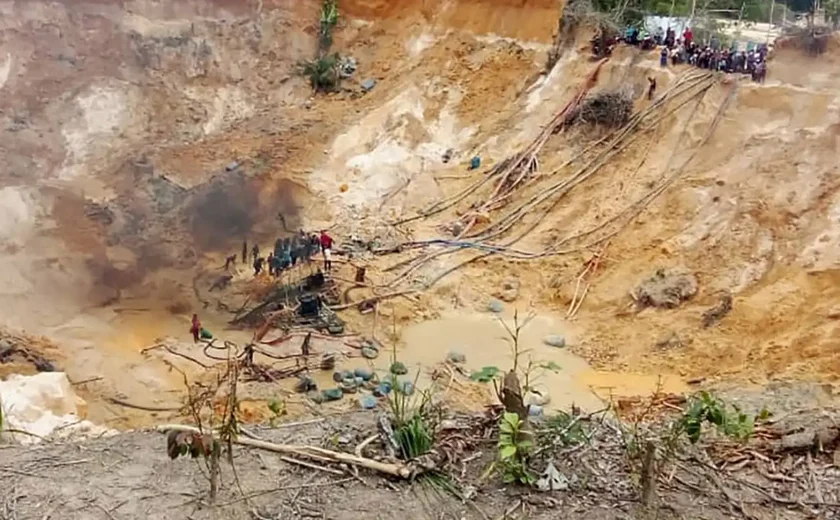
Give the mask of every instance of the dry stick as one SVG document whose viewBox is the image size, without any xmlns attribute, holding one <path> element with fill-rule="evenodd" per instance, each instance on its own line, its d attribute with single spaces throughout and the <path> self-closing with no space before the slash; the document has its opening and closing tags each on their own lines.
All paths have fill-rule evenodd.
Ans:
<svg viewBox="0 0 840 520">
<path fill-rule="evenodd" d="M 641 482 L 642 488 L 641 498 L 642 504 L 649 512 L 653 509 L 654 503 L 656 499 L 656 484 L 657 480 L 655 462 L 655 455 L 656 449 L 653 441 L 648 440 L 645 447 L 645 451 L 642 466 Z"/>
<path fill-rule="evenodd" d="M 154 412 L 175 411 L 179 411 L 183 409 L 183 407 L 159 407 L 140 405 L 135 404 L 111 397 L 106 397 L 105 400 L 118 405 L 130 408 L 146 411 Z"/>
<path fill-rule="evenodd" d="M 245 438 L 237 438 L 233 442 L 239 445 L 261 449 L 277 453 L 297 455 L 324 461 L 341 462 L 369 469 L 397 477 L 404 478 L 409 478 L 413 472 L 407 465 L 385 463 L 348 454 L 311 446 L 279 444 Z M 174 424 L 157 426 L 157 431 L 163 432 L 174 431 L 197 433 L 202 433 L 199 429 L 191 426 Z"/>
<path fill-rule="evenodd" d="M 458 251 L 458 249 L 445 249 L 432 253 L 426 253 L 422 259 L 412 266 L 401 273 L 389 283 L 389 286 L 393 286 L 424 265 L 429 261 L 440 256 L 451 254 Z"/>
<path fill-rule="evenodd" d="M 181 357 L 190 361 L 197 364 L 203 368 L 207 369 L 211 367 L 203 363 L 202 362 L 187 355 L 176 351 L 167 346 L 164 346 L 164 349 L 174 355 Z"/>
<path fill-rule="evenodd" d="M 274 425 L 266 429 L 280 429 L 291 428 L 308 425 L 320 423 L 326 420 L 323 418 L 316 418 L 318 419 L 313 419 L 299 422 L 281 423 Z"/>
<path fill-rule="evenodd" d="M 363 457 L 363 450 L 370 444 L 379 438 L 379 434 L 377 433 L 372 435 L 364 440 L 356 447 L 355 452 L 356 456 Z"/>
<path fill-rule="evenodd" d="M 577 278 L 574 292 L 573 297 L 566 314 L 567 318 L 571 316 L 576 304 L 578 294 L 580 286 L 582 280 L 589 271 L 592 265 L 588 262 L 587 263 L 584 270 L 579 274 Z"/>
<path fill-rule="evenodd" d="M 488 175 L 482 179 L 474 183 L 449 199 L 445 199 L 434 204 L 417 215 L 399 220 L 390 225 L 396 226 L 431 216 L 441 212 L 457 204 L 495 177 Z"/>
<path fill-rule="evenodd" d="M 71 385 L 75 386 L 82 385 L 93 382 L 99 381 L 103 379 L 103 377 L 99 376 L 95 377 L 94 377 L 75 382 L 71 381 L 70 380 Z"/>
<path fill-rule="evenodd" d="M 279 458 L 284 461 L 293 464 L 298 465 L 312 469 L 338 475 L 344 475 L 343 471 L 299 460 L 292 457 L 286 456 L 280 456 Z"/>
<path fill-rule="evenodd" d="M 397 291 L 352 302 L 336 306 L 328 307 L 334 311 L 342 310 L 360 305 L 377 302 L 386 299 L 411 294 L 417 292 L 417 290 L 412 289 L 408 290 Z"/>
<path fill-rule="evenodd" d="M 578 278 L 578 285 L 589 271 L 590 280 L 595 275 L 600 261 L 604 254 L 609 242 L 608 240 L 598 253 L 587 264 L 587 268 Z M 591 281 L 587 281 L 587 283 L 582 294 L 576 304 L 573 297 L 573 305 L 568 314 L 567 312 L 567 317 L 574 318 L 579 310 L 592 284 Z M 575 297 L 577 296 L 578 286 L 576 286 Z"/>
</svg>

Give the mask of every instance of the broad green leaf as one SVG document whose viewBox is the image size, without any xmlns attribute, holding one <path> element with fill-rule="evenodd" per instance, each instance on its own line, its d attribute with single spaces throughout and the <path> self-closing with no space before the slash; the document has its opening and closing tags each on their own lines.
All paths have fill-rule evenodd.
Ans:
<svg viewBox="0 0 840 520">
<path fill-rule="evenodd" d="M 505 445 L 500 448 L 499 453 L 500 459 L 507 460 L 511 458 L 516 454 L 517 450 L 516 446 L 512 445 Z"/>
</svg>

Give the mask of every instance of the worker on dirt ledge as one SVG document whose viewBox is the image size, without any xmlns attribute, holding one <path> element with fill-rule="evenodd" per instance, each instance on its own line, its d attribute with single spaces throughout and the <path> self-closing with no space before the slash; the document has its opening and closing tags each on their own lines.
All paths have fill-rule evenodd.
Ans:
<svg viewBox="0 0 840 520">
<path fill-rule="evenodd" d="M 319 240 L 324 259 L 324 270 L 327 272 L 331 272 L 331 250 L 334 242 L 331 236 L 327 234 L 327 230 L 322 230 Z"/>
<path fill-rule="evenodd" d="M 192 335 L 195 343 L 199 342 L 201 327 L 201 323 L 197 315 L 198 314 L 193 314 L 191 324 L 190 332 Z"/>
<path fill-rule="evenodd" d="M 225 270 L 229 270 L 230 266 L 236 264 L 237 254 L 234 253 L 234 254 L 227 257 L 226 256 L 226 260 L 224 268 Z"/>
<path fill-rule="evenodd" d="M 267 258 L 268 272 L 271 277 L 275 276 L 275 269 L 276 261 L 273 252 L 270 251 Z"/>
<path fill-rule="evenodd" d="M 648 100 L 652 100 L 655 93 L 656 87 L 656 79 L 652 77 L 648 77 L 649 84 L 648 95 L 647 93 Z"/>
<path fill-rule="evenodd" d="M 265 259 L 261 257 L 257 256 L 256 256 L 253 263 L 254 271 L 254 276 L 257 277 L 261 273 Z"/>
<path fill-rule="evenodd" d="M 252 255 L 255 262 L 260 255 L 260 250 L 258 244 L 255 243 L 252 248 Z"/>
<path fill-rule="evenodd" d="M 242 263 L 247 265 L 247 259 L 248 261 L 247 254 L 248 249 L 247 246 L 247 240 L 243 240 L 242 249 Z"/>
</svg>

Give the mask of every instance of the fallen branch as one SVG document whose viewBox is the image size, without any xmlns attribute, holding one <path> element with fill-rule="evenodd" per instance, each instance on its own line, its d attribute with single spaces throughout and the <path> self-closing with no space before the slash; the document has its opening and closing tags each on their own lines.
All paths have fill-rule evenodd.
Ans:
<svg viewBox="0 0 840 520">
<path fill-rule="evenodd" d="M 281 456 L 280 459 L 286 462 L 293 464 L 298 465 L 312 469 L 338 475 L 344 475 L 343 471 L 319 465 L 296 459 L 292 457 L 286 456 Z"/>
<path fill-rule="evenodd" d="M 140 405 L 135 404 L 115 398 L 111 397 L 107 397 L 106 400 L 114 404 L 134 409 L 145 411 L 155 412 L 170 411 L 180 411 L 184 407 L 160 407 Z"/>
<path fill-rule="evenodd" d="M 239 445 L 261 449 L 272 452 L 310 458 L 316 460 L 343 463 L 361 467 L 405 479 L 410 478 L 414 473 L 411 467 L 403 464 L 397 464 L 385 463 L 349 454 L 306 445 L 297 445 L 279 444 L 245 438 L 237 438 L 233 442 Z M 200 429 L 191 426 L 174 424 L 157 426 L 157 431 L 164 432 L 174 431 L 196 433 L 202 433 Z"/>
<path fill-rule="evenodd" d="M 416 290 L 402 290 L 368 298 L 359 301 L 351 302 L 346 304 L 329 307 L 331 310 L 335 311 L 347 309 L 352 307 L 377 302 L 386 299 L 411 294 L 417 292 Z"/>
</svg>

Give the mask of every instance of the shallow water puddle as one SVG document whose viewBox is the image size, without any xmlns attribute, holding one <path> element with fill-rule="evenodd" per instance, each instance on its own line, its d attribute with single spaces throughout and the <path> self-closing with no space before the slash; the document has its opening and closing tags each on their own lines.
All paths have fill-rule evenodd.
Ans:
<svg viewBox="0 0 840 520">
<path fill-rule="evenodd" d="M 398 356 L 408 366 L 430 366 L 444 361 L 450 352 L 458 352 L 466 357 L 465 368 L 472 372 L 492 365 L 503 371 L 511 368 L 514 360 L 513 343 L 500 319 L 504 319 L 510 330 L 514 329 L 512 316 L 499 316 L 484 314 L 457 314 L 411 326 L 403 331 L 403 344 Z M 581 374 L 589 370 L 588 363 L 565 348 L 552 347 L 542 342 L 548 335 L 563 335 L 569 343 L 574 339 L 569 327 L 565 328 L 555 320 L 547 316 L 535 316 L 521 331 L 519 341 L 520 352 L 519 365 L 524 367 L 531 363 L 531 384 L 542 390 L 547 391 L 550 397 L 549 409 L 568 409 L 573 403 L 584 409 L 599 409 L 603 403 L 583 384 L 578 381 Z"/>
<path fill-rule="evenodd" d="M 658 387 L 661 391 L 678 393 L 685 390 L 685 384 L 674 378 L 593 370 L 584 359 L 574 354 L 567 348 L 552 347 L 544 342 L 546 336 L 562 335 L 568 344 L 574 344 L 577 335 L 572 325 L 545 315 L 535 317 L 520 331 L 520 366 L 524 367 L 531 363 L 531 384 L 542 391 L 547 391 L 551 399 L 546 408 L 550 410 L 568 410 L 573 404 L 587 411 L 600 410 L 611 397 L 651 395 Z M 458 352 L 466 357 L 465 368 L 470 371 L 478 371 L 487 366 L 494 366 L 503 371 L 513 366 L 512 341 L 500 319 L 504 320 L 510 330 L 514 329 L 512 316 L 499 316 L 488 314 L 453 314 L 442 318 L 413 325 L 403 331 L 398 357 L 414 373 L 418 368 L 433 366 L 445 360 L 449 352 Z M 390 354 L 386 353 L 375 363 L 385 369 L 390 359 Z"/>
</svg>

